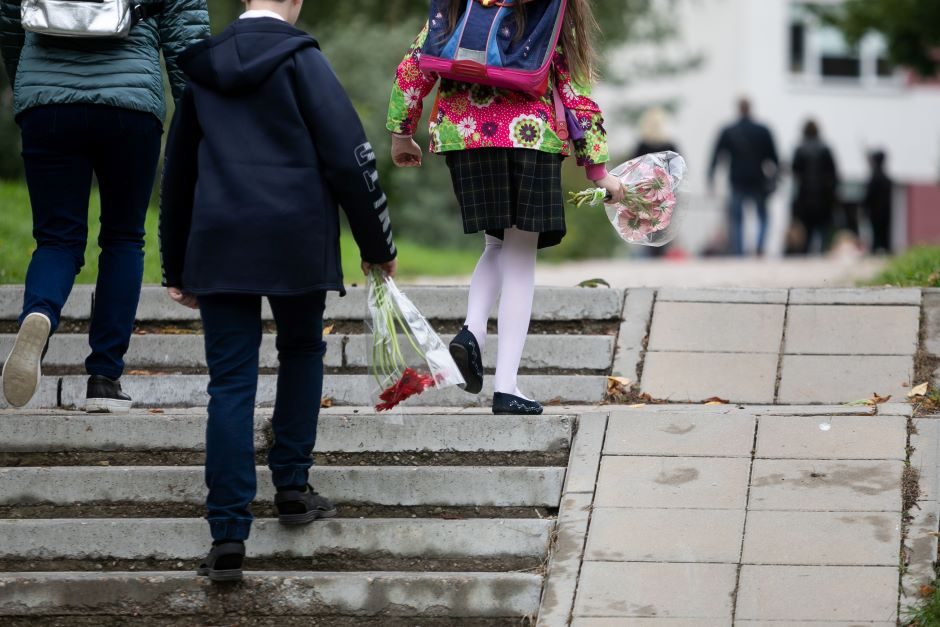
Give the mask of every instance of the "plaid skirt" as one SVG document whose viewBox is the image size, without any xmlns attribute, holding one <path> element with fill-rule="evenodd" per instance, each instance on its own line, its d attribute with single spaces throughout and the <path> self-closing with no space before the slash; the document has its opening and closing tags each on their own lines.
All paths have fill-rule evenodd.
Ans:
<svg viewBox="0 0 940 627">
<path fill-rule="evenodd" d="M 504 148 L 479 148 L 446 153 L 446 161 L 451 174 L 454 190 L 461 208 L 464 230 L 467 234 L 483 231 L 502 240 L 505 228 L 515 227 L 520 230 L 540 233 L 538 248 L 545 248 L 559 244 L 566 233 L 564 207 L 561 185 L 561 170 L 563 157 L 530 149 Z"/>
</svg>

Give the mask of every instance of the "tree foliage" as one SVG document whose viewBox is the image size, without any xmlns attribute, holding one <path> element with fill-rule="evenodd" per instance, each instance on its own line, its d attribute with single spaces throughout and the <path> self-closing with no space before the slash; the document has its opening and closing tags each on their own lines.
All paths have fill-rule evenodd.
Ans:
<svg viewBox="0 0 940 627">
<path fill-rule="evenodd" d="M 868 33 L 876 31 L 884 34 L 888 41 L 889 55 L 894 63 L 911 68 L 924 77 L 933 77 L 940 68 L 940 0 L 847 0 L 844 5 L 834 8 L 828 7 L 820 11 L 828 21 L 839 27 L 851 43 L 856 44 Z"/>
</svg>

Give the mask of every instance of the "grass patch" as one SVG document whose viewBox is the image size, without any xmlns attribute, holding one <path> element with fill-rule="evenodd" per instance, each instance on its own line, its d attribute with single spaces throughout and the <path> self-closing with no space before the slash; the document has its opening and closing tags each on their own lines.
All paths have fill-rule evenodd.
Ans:
<svg viewBox="0 0 940 627">
<path fill-rule="evenodd" d="M 932 585 L 926 585 L 921 588 L 921 594 L 926 595 L 921 603 L 917 606 L 907 608 L 903 613 L 903 617 L 901 624 L 912 627 L 940 627 L 940 591 L 937 587 L 937 581 Z"/>
<path fill-rule="evenodd" d="M 35 245 L 31 232 L 32 222 L 28 193 L 24 184 L 17 182 L 0 182 L 0 283 L 22 283 Z M 452 276 L 472 273 L 479 254 L 474 251 L 442 249 L 398 240 L 400 277 L 405 280 L 418 276 Z M 97 193 L 92 193 L 89 213 L 89 244 L 86 248 L 85 265 L 77 279 L 77 283 L 94 283 L 97 275 L 98 250 L 97 241 L 99 226 L 100 207 Z M 147 216 L 144 283 L 158 284 L 161 280 L 158 244 L 158 211 L 152 207 Z M 344 229 L 341 240 L 344 276 L 347 283 L 361 282 L 358 250 L 351 235 Z"/>
<path fill-rule="evenodd" d="M 902 287 L 940 287 L 940 246 L 924 246 L 913 248 L 902 254 L 890 260 L 887 266 L 870 284 L 874 285 L 890 285 Z"/>
</svg>

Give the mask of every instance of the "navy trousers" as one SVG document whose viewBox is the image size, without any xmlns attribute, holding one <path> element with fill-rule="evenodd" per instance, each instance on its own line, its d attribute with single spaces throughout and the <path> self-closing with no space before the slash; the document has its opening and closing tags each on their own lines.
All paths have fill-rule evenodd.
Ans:
<svg viewBox="0 0 940 627">
<path fill-rule="evenodd" d="M 206 356 L 210 374 L 205 477 L 208 488 L 207 507 L 211 534 L 214 540 L 245 540 L 249 534 L 253 517 L 248 507 L 256 495 L 254 435 L 254 412 L 259 370 L 259 350 L 262 337 L 261 295 L 213 295 L 198 297 L 204 329 Z M 323 360 L 326 346 L 322 338 L 325 292 L 313 292 L 306 295 L 268 298 L 277 327 L 276 345 L 279 363 L 273 422 L 274 442 L 267 457 L 275 487 L 300 486 L 307 484 L 315 440 L 323 383 Z"/>
<path fill-rule="evenodd" d="M 730 238 L 731 254 L 738 256 L 745 255 L 744 230 L 744 222 L 745 202 L 750 201 L 754 203 L 759 225 L 757 248 L 757 255 L 763 255 L 768 226 L 768 197 L 766 192 L 733 187 L 730 203 Z"/>
<path fill-rule="evenodd" d="M 88 209 L 93 176 L 97 178 L 101 202 L 101 216 L 99 270 L 89 334 L 91 353 L 86 362 L 87 373 L 116 379 L 121 376 L 135 317 L 143 274 L 144 225 L 160 151 L 162 124 L 154 115 L 110 106 L 73 104 L 40 106 L 23 112 L 18 118 L 22 131 L 23 157 L 33 216 L 33 235 L 37 245 L 28 267 L 21 320 L 31 312 L 42 312 L 50 318 L 53 331 L 58 327 L 60 314 L 84 261 L 88 230 Z"/>
</svg>

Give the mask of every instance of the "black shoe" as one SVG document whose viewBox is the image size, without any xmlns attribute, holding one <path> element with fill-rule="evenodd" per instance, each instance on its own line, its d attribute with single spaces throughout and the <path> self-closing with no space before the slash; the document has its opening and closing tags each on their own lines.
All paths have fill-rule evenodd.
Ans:
<svg viewBox="0 0 940 627">
<path fill-rule="evenodd" d="M 543 408 L 537 401 L 529 400 L 510 394 L 495 392 L 493 399 L 492 410 L 493 414 L 502 415 L 539 415 L 543 413 Z"/>
<path fill-rule="evenodd" d="M 459 369 L 465 381 L 464 390 L 469 393 L 478 394 L 482 388 L 484 373 L 481 351 L 475 337 L 465 325 L 450 343 L 449 350 Z"/>
<path fill-rule="evenodd" d="M 245 554 L 245 546 L 243 542 L 232 541 L 214 545 L 197 571 L 198 576 L 208 576 L 212 582 L 240 581 L 243 577 L 242 567 Z"/>
<path fill-rule="evenodd" d="M 328 499 L 313 491 L 313 487 L 308 485 L 305 491 L 291 489 L 278 491 L 275 497 L 275 503 L 278 513 L 278 519 L 281 524 L 288 525 L 300 525 L 309 523 L 320 518 L 330 518 L 336 515 L 336 508 Z"/>
<path fill-rule="evenodd" d="M 122 391 L 120 382 L 100 375 L 91 375 L 88 380 L 85 411 L 91 413 L 109 413 L 114 411 L 129 410 L 132 405 L 132 399 Z"/>
</svg>

